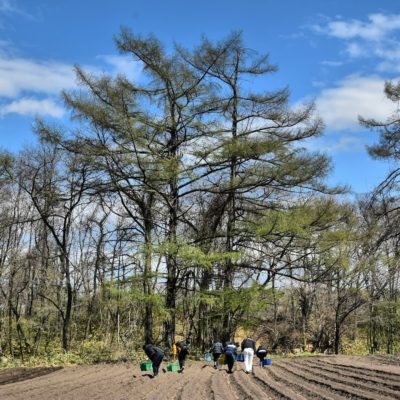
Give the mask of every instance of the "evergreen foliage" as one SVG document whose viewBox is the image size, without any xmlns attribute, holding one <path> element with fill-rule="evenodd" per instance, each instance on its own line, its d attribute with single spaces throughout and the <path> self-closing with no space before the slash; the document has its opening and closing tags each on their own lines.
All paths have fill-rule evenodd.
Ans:
<svg viewBox="0 0 400 400">
<path fill-rule="evenodd" d="M 386 343 L 385 351 L 392 352 L 398 348 L 399 236 L 393 233 L 397 199 L 375 196 L 372 202 L 379 213 L 371 212 L 370 201 L 354 205 L 339 200 L 344 188 L 327 186 L 325 180 L 331 168 L 326 155 L 306 150 L 304 142 L 322 134 L 323 126 L 312 103 L 290 109 L 288 88 L 270 91 L 264 78 L 278 71 L 268 58 L 248 49 L 237 32 L 214 44 L 204 37 L 198 47 L 188 50 L 177 45 L 169 52 L 156 37 L 141 37 L 124 28 L 115 39 L 118 49 L 143 65 L 143 76 L 134 82 L 127 76 L 94 76 L 76 66 L 79 89 L 62 94 L 74 120 L 68 128 L 55 127 L 39 119 L 36 123 L 39 144 L 17 155 L 1 155 L 0 234 L 0 352 L 10 358 L 25 360 L 53 356 L 58 343 L 72 362 L 122 359 L 124 353 L 134 354 L 147 341 L 169 348 L 178 337 L 191 338 L 195 348 L 207 350 L 215 337 L 229 341 L 246 331 L 261 339 L 274 351 L 288 351 L 295 348 L 341 351 L 343 339 L 359 335 L 373 352 Z M 393 117 L 385 125 L 372 120 L 361 120 L 366 125 L 383 131 L 381 143 L 369 150 L 374 156 L 397 158 L 398 120 Z M 397 102 L 399 85 L 386 84 L 387 96 Z M 391 186 L 398 179 L 395 171 L 381 188 Z"/>
</svg>

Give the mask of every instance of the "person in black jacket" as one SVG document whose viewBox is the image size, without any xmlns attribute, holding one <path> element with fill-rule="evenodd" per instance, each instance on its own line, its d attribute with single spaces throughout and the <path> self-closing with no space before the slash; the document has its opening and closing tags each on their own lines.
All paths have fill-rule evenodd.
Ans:
<svg viewBox="0 0 400 400">
<path fill-rule="evenodd" d="M 252 372 L 253 358 L 256 351 L 256 344 L 254 340 L 249 336 L 247 336 L 247 338 L 242 341 L 241 348 L 244 355 L 245 372 L 248 374 L 248 373 Z"/>
<path fill-rule="evenodd" d="M 186 356 L 189 354 L 189 344 L 190 344 L 189 340 L 183 340 L 176 343 L 176 346 L 178 350 L 178 359 L 180 368 L 180 372 L 184 372 L 183 371 L 185 367 Z"/>
<path fill-rule="evenodd" d="M 264 360 L 267 355 L 267 349 L 264 347 L 260 345 L 257 350 L 256 353 L 256 354 L 260 361 L 260 366 L 263 367 L 264 367 Z"/>
<path fill-rule="evenodd" d="M 164 355 L 165 354 L 163 350 L 158 347 L 154 346 L 151 344 L 147 344 L 143 346 L 143 349 L 145 353 L 152 362 L 153 370 L 153 378 L 157 376 L 159 371 L 159 368 L 163 359 Z"/>
<path fill-rule="evenodd" d="M 224 348 L 222 344 L 219 340 L 220 339 L 216 339 L 212 346 L 211 351 L 213 355 L 214 363 L 214 369 L 217 369 L 218 367 L 218 360 L 224 350 Z"/>
<path fill-rule="evenodd" d="M 226 342 L 224 348 L 224 353 L 228 368 L 228 373 L 233 373 L 233 368 L 235 360 L 235 358 L 237 354 L 237 350 L 236 345 L 230 342 Z"/>
</svg>

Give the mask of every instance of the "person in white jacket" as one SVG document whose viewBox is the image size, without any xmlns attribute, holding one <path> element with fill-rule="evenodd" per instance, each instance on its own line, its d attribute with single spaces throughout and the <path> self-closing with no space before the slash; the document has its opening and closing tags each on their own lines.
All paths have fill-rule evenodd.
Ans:
<svg viewBox="0 0 400 400">
<path fill-rule="evenodd" d="M 256 344 L 254 340 L 249 336 L 247 336 L 247 338 L 242 341 L 241 346 L 241 347 L 244 357 L 245 372 L 248 374 L 248 373 L 252 372 L 253 360 L 254 354 L 256 350 Z"/>
</svg>

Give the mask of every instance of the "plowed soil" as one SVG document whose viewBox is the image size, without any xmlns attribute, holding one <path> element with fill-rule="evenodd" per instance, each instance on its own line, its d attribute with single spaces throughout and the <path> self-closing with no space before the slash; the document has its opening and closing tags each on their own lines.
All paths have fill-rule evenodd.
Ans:
<svg viewBox="0 0 400 400">
<path fill-rule="evenodd" d="M 7 400 L 70 400 L 96 399 L 119 400 L 136 400 L 143 399 L 164 400 L 168 399 L 185 400 L 211 400 L 276 399 L 299 400 L 313 399 L 338 400 L 349 399 L 382 400 L 400 399 L 400 359 L 392 357 L 376 357 L 322 356 L 306 358 L 286 358 L 274 359 L 272 365 L 261 368 L 255 365 L 252 373 L 248 375 L 243 372 L 243 363 L 236 363 L 234 374 L 228 374 L 225 365 L 217 370 L 201 362 L 189 361 L 184 373 L 170 372 L 160 372 L 159 376 L 152 380 L 150 372 L 141 372 L 138 367 L 130 364 L 83 366 L 63 368 L 24 368 L 0 370 L 0 400 Z"/>
</svg>

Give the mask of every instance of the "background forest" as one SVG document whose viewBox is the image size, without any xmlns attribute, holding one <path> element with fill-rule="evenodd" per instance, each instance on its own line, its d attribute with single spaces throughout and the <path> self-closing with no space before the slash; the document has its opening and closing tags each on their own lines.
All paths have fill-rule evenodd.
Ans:
<svg viewBox="0 0 400 400">
<path fill-rule="evenodd" d="M 147 77 L 138 83 L 123 77 L 94 76 L 77 67 L 80 89 L 63 93 L 63 97 L 72 114 L 71 126 L 61 127 L 37 119 L 35 127 L 39 142 L 16 154 L 2 152 L 0 170 L 0 350 L 4 361 L 12 359 L 27 361 L 34 357 L 52 358 L 60 352 L 89 361 L 128 358 L 147 341 L 169 348 L 175 339 L 188 336 L 199 351 L 207 350 L 216 335 L 225 341 L 248 331 L 274 351 L 359 352 L 400 352 L 400 282 L 398 170 L 399 154 L 399 115 L 393 115 L 383 122 L 360 118 L 360 124 L 381 131 L 380 142 L 367 150 L 372 157 L 393 160 L 394 170 L 374 192 L 360 198 L 346 197 L 347 187 L 329 187 L 324 183 L 332 165 L 323 153 L 308 150 L 307 144 L 323 132 L 323 123 L 315 113 L 313 103 L 290 108 L 288 88 L 272 91 L 259 85 L 256 79 L 277 71 L 267 57 L 247 48 L 237 32 L 216 43 L 204 39 L 191 51 L 177 45 L 169 53 L 155 37 L 141 37 L 124 28 L 116 39 L 117 49 L 142 63 Z M 400 101 L 400 86 L 388 82 L 384 91 L 391 101 Z"/>
</svg>

